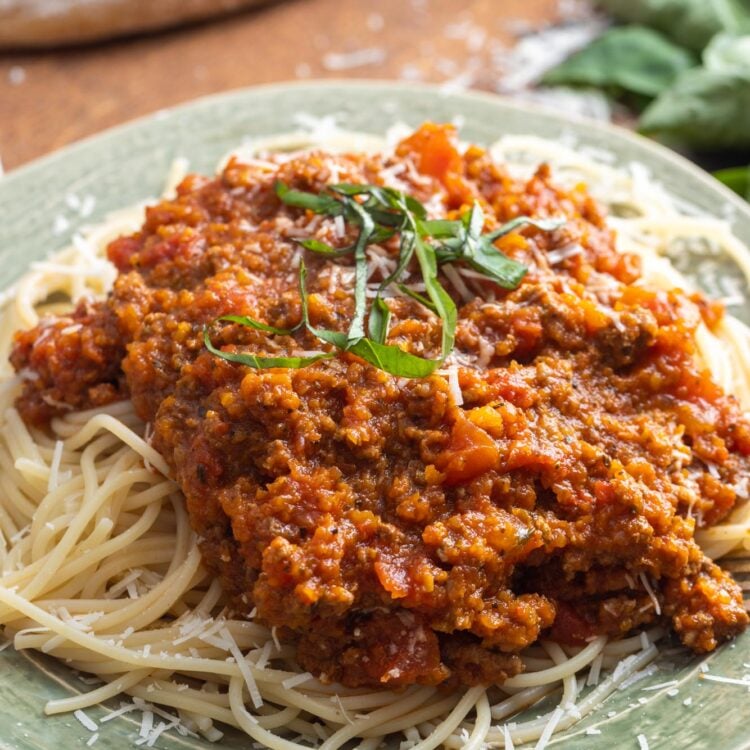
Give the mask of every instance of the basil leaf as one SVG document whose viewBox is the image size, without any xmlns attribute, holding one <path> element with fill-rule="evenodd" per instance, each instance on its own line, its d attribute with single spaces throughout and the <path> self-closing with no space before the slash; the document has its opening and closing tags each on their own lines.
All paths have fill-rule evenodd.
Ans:
<svg viewBox="0 0 750 750">
<path fill-rule="evenodd" d="M 251 318 L 247 316 L 229 315 L 218 317 L 219 321 L 231 322 L 258 330 L 278 335 L 289 335 L 300 328 L 303 323 L 302 322 L 294 327 L 289 329 L 277 328 Z"/>
<path fill-rule="evenodd" d="M 619 20 L 648 26 L 662 32 L 678 44 L 696 51 L 701 51 L 715 34 L 724 31 L 737 34 L 750 30 L 750 0 L 596 0 L 597 4 Z"/>
<path fill-rule="evenodd" d="M 368 320 L 368 331 L 371 339 L 382 344 L 386 341 L 391 315 L 390 308 L 378 294 L 372 304 Z"/>
<path fill-rule="evenodd" d="M 442 360 L 433 360 L 423 358 L 405 351 L 397 346 L 384 344 L 368 339 L 363 339 L 347 350 L 384 371 L 397 376 L 411 378 L 421 378 L 432 374 L 440 365 Z"/>
<path fill-rule="evenodd" d="M 396 267 L 392 273 L 381 282 L 372 306 L 368 323 L 368 329 L 372 338 L 380 343 L 384 343 L 387 336 L 387 332 L 391 314 L 389 309 L 380 296 L 389 285 L 402 276 L 403 272 L 413 256 L 414 248 L 413 236 L 402 233 L 399 251 L 399 259 Z"/>
<path fill-rule="evenodd" d="M 351 207 L 358 217 L 360 228 L 360 233 L 356 242 L 354 253 L 355 259 L 355 287 L 354 291 L 355 307 L 347 338 L 349 343 L 355 343 L 365 337 L 364 324 L 366 309 L 367 262 L 366 249 L 374 229 L 374 224 L 370 215 L 356 202 L 352 200 Z"/>
<path fill-rule="evenodd" d="M 425 236 L 429 236 L 435 239 L 445 239 L 455 237 L 462 225 L 462 221 L 437 219 L 435 220 L 427 220 L 420 223 Z"/>
<path fill-rule="evenodd" d="M 436 307 L 431 300 L 427 298 L 403 284 L 399 284 L 398 287 L 405 295 L 415 300 L 434 313 L 437 313 Z"/>
<path fill-rule="evenodd" d="M 337 248 L 314 238 L 297 240 L 305 249 L 331 257 L 355 253 L 354 313 L 347 332 L 319 328 L 310 324 L 304 260 L 299 265 L 299 287 L 302 315 L 301 323 L 293 329 L 280 329 L 244 316 L 224 316 L 226 321 L 248 326 L 274 335 L 286 335 L 303 326 L 317 338 L 341 351 L 351 352 L 383 370 L 402 377 L 423 377 L 435 371 L 454 348 L 458 309 L 438 278 L 438 264 L 449 259 L 467 263 L 508 288 L 516 287 L 526 270 L 522 265 L 504 256 L 491 242 L 526 222 L 547 231 L 560 225 L 559 221 L 534 221 L 526 217 L 520 217 L 483 236 L 484 217 L 480 206 L 476 203 L 460 221 L 427 220 L 427 210 L 418 200 L 395 189 L 381 186 L 342 184 L 328 187 L 341 198 L 292 190 L 279 181 L 274 189 L 285 204 L 333 216 L 342 216 L 360 229 L 356 241 L 351 247 Z M 391 313 L 381 294 L 394 281 L 407 294 L 437 314 L 442 322 L 441 357 L 433 360 L 414 355 L 394 345 L 386 344 Z M 368 327 L 370 338 L 365 338 L 364 327 L 367 310 L 367 246 L 393 237 L 400 232 L 399 255 L 395 270 L 381 282 L 370 309 Z M 207 327 L 204 331 L 204 342 L 209 351 L 227 360 L 255 367 L 298 367 L 335 356 L 333 352 L 322 352 L 311 357 L 267 357 L 246 353 L 225 353 L 212 345 Z M 413 291 L 401 282 L 407 267 L 415 254 L 426 291 L 426 296 Z M 435 247 L 427 240 L 431 237 L 441 242 Z M 357 196 L 367 196 L 363 202 Z"/>
<path fill-rule="evenodd" d="M 337 248 L 316 239 L 295 239 L 299 244 L 306 249 L 316 253 L 330 257 L 340 257 L 349 254 L 354 250 L 354 246 L 350 246 L 343 248 Z"/>
<path fill-rule="evenodd" d="M 500 227 L 484 235 L 482 239 L 493 241 L 512 232 L 516 229 L 524 225 L 530 225 L 542 231 L 549 232 L 556 230 L 563 226 L 565 222 L 563 218 L 542 219 L 538 220 L 525 216 L 521 216 L 513 219 L 500 226 Z"/>
<path fill-rule="evenodd" d="M 417 235 L 415 235 L 415 252 L 421 271 L 427 294 L 435 306 L 435 310 L 442 321 L 441 354 L 441 362 L 445 359 L 453 349 L 455 338 L 455 332 L 457 324 L 457 307 L 450 296 L 438 281 L 437 272 L 437 260 L 434 250 Z"/>
<path fill-rule="evenodd" d="M 750 202 L 750 166 L 747 167 L 736 167 L 721 170 L 713 173 L 716 178 L 732 190 Z"/>
<path fill-rule="evenodd" d="M 750 147 L 750 70 L 746 73 L 713 71 L 705 68 L 698 68 L 684 73 L 671 88 L 662 93 L 644 112 L 639 123 L 639 128 L 642 133 L 664 136 L 696 149 L 738 149 Z"/>
<path fill-rule="evenodd" d="M 478 224 L 477 211 L 474 210 L 468 221 L 470 228 L 466 248 L 463 257 L 470 266 L 494 281 L 503 288 L 515 289 L 526 275 L 527 269 L 525 265 L 506 256 L 493 244 L 495 240 L 510 233 L 523 225 L 531 225 L 543 231 L 553 231 L 563 225 L 564 221 L 560 219 L 534 220 L 525 216 L 518 217 L 487 234 L 480 236 L 482 224 Z"/>
<path fill-rule="evenodd" d="M 730 34 L 722 33 L 713 38 L 703 53 L 703 63 L 705 68 L 714 72 L 750 74 L 750 33 L 743 36 L 734 36 Z"/>
<path fill-rule="evenodd" d="M 507 257 L 489 242 L 483 239 L 477 246 L 471 256 L 467 256 L 466 259 L 470 266 L 494 281 L 500 286 L 507 289 L 516 289 L 528 271 L 526 266 Z"/>
<path fill-rule="evenodd" d="M 404 198 L 407 209 L 418 219 L 423 220 L 427 218 L 427 211 L 423 204 L 413 197 L 407 194 L 402 194 Z"/>
<path fill-rule="evenodd" d="M 579 52 L 548 72 L 542 80 L 544 84 L 586 86 L 617 89 L 654 98 L 669 86 L 679 74 L 695 65 L 696 61 L 692 55 L 657 32 L 641 26 L 613 27 Z"/>
<path fill-rule="evenodd" d="M 286 205 L 311 210 L 316 213 L 334 216 L 343 214 L 344 208 L 341 202 L 330 196 L 325 194 L 315 194 L 291 189 L 280 181 L 275 182 L 275 191 L 277 195 Z"/>
<path fill-rule="evenodd" d="M 225 352 L 215 347 L 211 341 L 208 326 L 204 326 L 203 332 L 204 344 L 208 351 L 224 360 L 257 369 L 276 368 L 274 367 L 297 369 L 304 367 L 320 360 L 333 358 L 334 354 L 322 352 L 313 356 L 303 357 L 268 357 L 247 353 L 235 353 Z"/>
<path fill-rule="evenodd" d="M 377 227 L 370 237 L 370 244 L 378 244 L 383 242 L 389 239 L 395 235 L 395 230 L 391 228 L 387 227 Z"/>
<path fill-rule="evenodd" d="M 374 185 L 341 183 L 330 187 L 332 191 L 351 197 L 359 195 L 367 195 L 377 205 L 383 208 L 402 209 L 402 204 L 405 204 L 407 210 L 420 219 L 425 218 L 427 214 L 425 207 L 414 197 L 392 188 Z M 371 209 L 376 206 L 366 206 Z"/>
<path fill-rule="evenodd" d="M 364 194 L 371 194 L 375 188 L 373 186 L 366 184 L 338 183 L 329 187 L 334 192 L 347 196 L 354 196 Z"/>
</svg>

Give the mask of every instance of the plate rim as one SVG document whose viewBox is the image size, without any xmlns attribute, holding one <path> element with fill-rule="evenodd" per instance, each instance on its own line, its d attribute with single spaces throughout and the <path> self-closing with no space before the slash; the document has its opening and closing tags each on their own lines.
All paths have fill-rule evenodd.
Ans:
<svg viewBox="0 0 750 750">
<path fill-rule="evenodd" d="M 438 84 L 415 84 L 406 82 L 372 79 L 331 78 L 271 83 L 232 89 L 195 98 L 169 107 L 163 108 L 102 130 L 54 150 L 7 172 L 0 180 L 0 201 L 13 190 L 16 183 L 33 178 L 35 174 L 54 168 L 57 163 L 85 155 L 90 150 L 95 150 L 141 129 L 147 129 L 162 119 L 177 118 L 192 111 L 200 111 L 258 95 L 273 97 L 291 96 L 300 91 L 340 91 L 353 88 L 405 97 L 410 93 L 451 99 L 458 104 L 462 101 L 478 103 L 541 118 L 547 122 L 568 124 L 575 128 L 591 131 L 605 139 L 635 148 L 639 154 L 636 158 L 648 164 L 649 158 L 653 158 L 656 166 L 662 171 L 667 163 L 699 184 L 704 190 L 731 207 L 735 219 L 750 225 L 750 205 L 685 157 L 658 143 L 618 126 L 584 117 L 560 114 L 553 110 L 488 92 L 472 91 L 448 92 Z M 0 750 L 21 750 L 16 746 L 9 746 L 0 738 Z M 735 746 L 734 750 L 747 750 L 750 746 L 750 737 L 744 744 Z M 332 114 L 336 112 L 335 103 L 331 105 Z M 617 163 L 621 165 L 622 159 L 618 156 Z"/>
<path fill-rule="evenodd" d="M 686 171 L 728 202 L 750 222 L 750 204 L 684 155 L 657 141 L 618 125 L 575 114 L 559 114 L 551 108 L 492 92 L 471 89 L 449 93 L 440 83 L 415 83 L 386 79 L 360 79 L 343 77 L 307 79 L 303 81 L 288 80 L 234 88 L 193 98 L 167 107 L 161 108 L 103 129 L 67 144 L 11 169 L 0 176 L 0 194 L 17 179 L 23 179 L 37 170 L 51 167 L 57 160 L 74 156 L 80 151 L 135 128 L 202 106 L 209 106 L 256 93 L 272 95 L 290 93 L 300 90 L 330 89 L 351 87 L 372 89 L 374 91 L 429 92 L 439 97 L 463 98 L 502 106 L 535 116 L 570 123 L 575 126 L 593 129 L 601 134 L 622 140 L 653 154 L 658 159 L 663 159 Z"/>
</svg>

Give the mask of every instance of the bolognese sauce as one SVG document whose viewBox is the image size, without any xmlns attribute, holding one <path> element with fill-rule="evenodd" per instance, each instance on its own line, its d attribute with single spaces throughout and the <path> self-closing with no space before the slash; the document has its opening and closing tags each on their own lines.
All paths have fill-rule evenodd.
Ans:
<svg viewBox="0 0 750 750">
<path fill-rule="evenodd" d="M 719 324 L 722 312 L 697 294 L 652 288 L 641 277 L 637 256 L 618 252 L 604 213 L 582 186 L 563 191 L 543 165 L 530 180 L 516 180 L 479 147 L 458 148 L 452 127 L 427 124 L 386 154 L 334 154 L 319 150 L 230 160 L 218 177 L 187 176 L 174 197 L 148 208 L 141 231 L 112 241 L 107 252 L 120 274 L 104 302 L 82 301 L 69 316 L 44 319 L 36 329 L 17 333 L 11 361 L 18 371 L 32 371 L 17 405 L 27 423 L 43 426 L 60 413 L 130 397 L 180 484 L 208 571 L 219 577 L 237 612 L 256 615 L 296 640 L 299 665 L 323 679 L 353 686 L 498 683 L 522 670 L 521 650 L 542 637 L 576 645 L 599 633 L 619 637 L 641 625 L 664 622 L 696 653 L 708 652 L 746 627 L 748 620 L 738 585 L 694 541 L 694 531 L 726 519 L 750 477 L 750 426 L 736 400 L 715 384 L 697 355 L 696 329 Z M 319 195 L 336 183 L 390 186 L 420 200 L 432 218 L 456 220 L 480 205 L 487 231 L 519 216 L 564 219 L 552 232 L 525 224 L 497 239 L 495 249 L 526 267 L 524 279 L 512 290 L 468 269 L 441 266 L 440 281 L 457 306 L 454 348 L 436 372 L 417 379 L 391 374 L 351 352 L 337 351 L 314 335 L 314 328 L 343 332 L 356 312 L 353 256 L 304 252 L 299 238 L 314 238 L 340 251 L 356 242 L 356 226 L 279 200 L 277 183 Z M 439 360 L 444 322 L 428 304 L 415 269 L 411 288 L 395 289 L 385 299 L 390 317 L 387 342 L 422 358 Z M 214 347 L 221 352 L 304 358 L 321 351 L 328 357 L 300 367 L 252 367 L 228 360 L 206 349 L 205 328 L 227 314 L 262 321 L 266 329 L 232 322 L 210 328 Z M 368 247 L 368 299 L 393 269 L 400 239 L 391 235 Z M 307 274 L 303 301 L 297 272 L 303 258 Z"/>
</svg>

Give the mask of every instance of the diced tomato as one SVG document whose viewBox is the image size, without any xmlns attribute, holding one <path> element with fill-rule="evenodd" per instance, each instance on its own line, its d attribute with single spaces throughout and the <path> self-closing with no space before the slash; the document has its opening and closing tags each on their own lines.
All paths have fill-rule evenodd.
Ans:
<svg viewBox="0 0 750 750">
<path fill-rule="evenodd" d="M 567 645 L 585 645 L 586 641 L 595 634 L 594 628 L 583 616 L 579 615 L 569 603 L 562 601 L 556 601 L 556 616 L 548 637 L 555 642 Z"/>
<path fill-rule="evenodd" d="M 611 483 L 597 479 L 594 484 L 594 494 L 598 503 L 605 504 L 609 504 L 613 502 L 615 498 L 615 491 Z"/>
<path fill-rule="evenodd" d="M 442 124 L 426 123 L 418 130 L 399 144 L 397 151 L 398 156 L 413 155 L 416 159 L 416 166 L 421 173 L 437 178 L 443 181 L 449 173 L 460 172 L 462 165 L 462 159 L 456 147 L 456 130 L 454 126 Z"/>
<path fill-rule="evenodd" d="M 117 268 L 121 272 L 126 272 L 130 270 L 130 259 L 142 249 L 142 240 L 136 236 L 123 236 L 114 240 L 108 245 L 107 252 L 108 258 Z"/>
<path fill-rule="evenodd" d="M 487 432 L 466 418 L 463 413 L 459 411 L 460 415 L 452 425 L 449 447 L 437 457 L 435 464 L 440 471 L 445 474 L 445 484 L 453 485 L 468 481 L 495 467 L 499 459 L 499 453 L 496 444 Z"/>
</svg>

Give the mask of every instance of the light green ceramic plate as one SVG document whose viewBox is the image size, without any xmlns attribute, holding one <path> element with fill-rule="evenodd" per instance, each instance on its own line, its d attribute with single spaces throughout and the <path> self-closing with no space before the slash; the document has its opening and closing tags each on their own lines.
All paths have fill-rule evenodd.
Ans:
<svg viewBox="0 0 750 750">
<path fill-rule="evenodd" d="M 445 121 L 461 117 L 463 138 L 486 144 L 506 133 L 526 133 L 554 139 L 562 137 L 613 152 L 620 163 L 641 162 L 672 192 L 710 215 L 732 217 L 734 232 L 750 246 L 750 208 L 693 165 L 657 145 L 617 129 L 534 110 L 485 94 L 444 94 L 437 89 L 388 83 L 327 82 L 273 86 L 233 92 L 199 100 L 109 131 L 55 153 L 0 179 L 0 289 L 8 285 L 32 262 L 55 250 L 82 224 L 101 218 L 109 211 L 159 193 L 171 161 L 178 156 L 189 157 L 191 169 L 212 171 L 219 157 L 247 137 L 287 132 L 296 128 L 295 117 L 300 111 L 318 116 L 335 115 L 337 124 L 347 129 L 380 134 L 397 120 L 416 125 L 425 120 Z M 740 750 L 750 747 L 750 695 L 747 688 L 699 680 L 700 661 L 682 653 L 670 657 L 674 671 L 663 671 L 613 695 L 602 708 L 552 744 L 568 749 L 638 748 L 637 734 L 644 734 L 651 750 Z M 35 654 L 19 654 L 7 647 L 0 655 L 0 750 L 21 750 L 85 748 L 89 734 L 72 716 L 43 717 L 44 701 L 87 689 L 64 665 Z M 707 659 L 711 672 L 738 678 L 750 672 L 750 632 Z M 96 750 L 133 747 L 138 725 L 125 716 L 102 725 Z M 71 193 L 96 196 L 94 213 L 84 220 L 64 200 Z M 210 743 L 162 735 L 155 747 L 166 749 L 209 747 Z M 229 732 L 220 747 L 247 748 L 249 741 Z M 675 679 L 679 693 L 671 696 L 666 689 L 642 690 Z M 108 709 L 91 709 L 88 713 L 95 719 Z M 591 726 L 603 730 L 599 735 L 583 734 Z M 735 311 L 748 320 L 750 308 Z M 71 225 L 63 235 L 61 216 Z"/>
</svg>

